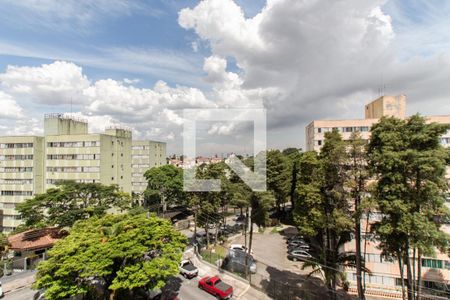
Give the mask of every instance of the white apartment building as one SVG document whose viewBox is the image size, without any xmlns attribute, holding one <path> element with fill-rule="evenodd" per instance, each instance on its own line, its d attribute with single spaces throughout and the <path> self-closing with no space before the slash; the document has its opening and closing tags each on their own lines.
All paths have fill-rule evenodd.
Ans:
<svg viewBox="0 0 450 300">
<path fill-rule="evenodd" d="M 137 196 L 141 198 L 143 193 L 147 186 L 147 181 L 144 175 L 147 170 L 153 167 L 158 167 L 167 164 L 166 153 L 166 143 L 154 141 L 144 140 L 137 140 L 132 142 L 132 161 L 131 168 L 132 166 L 131 174 L 132 176 L 131 181 L 133 193 Z"/>
<path fill-rule="evenodd" d="M 62 180 L 74 180 L 78 182 L 110 184 L 116 184 L 126 193 L 142 193 L 146 186 L 146 182 L 143 175 L 147 169 L 166 164 L 166 143 L 148 141 L 133 141 L 131 130 L 123 127 L 111 127 L 106 129 L 104 133 L 96 134 L 88 133 L 88 125 L 86 121 L 78 118 L 69 117 L 62 114 L 47 114 L 44 119 L 44 136 L 0 136 L 0 207 L 1 231 L 9 232 L 22 223 L 19 215 L 15 208 L 17 203 L 22 202 L 36 194 L 45 192 L 49 188 L 53 187 L 56 182 Z M 143 147 L 143 152 L 139 152 L 136 148 Z M 138 164 L 139 169 L 133 168 Z M 148 156 L 145 160 L 144 155 Z"/>
</svg>

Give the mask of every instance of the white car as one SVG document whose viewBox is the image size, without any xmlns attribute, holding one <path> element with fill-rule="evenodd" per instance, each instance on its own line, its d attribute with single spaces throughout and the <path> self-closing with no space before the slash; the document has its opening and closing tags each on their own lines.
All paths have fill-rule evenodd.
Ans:
<svg viewBox="0 0 450 300">
<path fill-rule="evenodd" d="M 1 299 L 4 295 L 1 282 L 0 283 L 0 297 Z"/>
<path fill-rule="evenodd" d="M 230 249 L 236 250 L 240 250 L 248 253 L 248 248 L 241 244 L 231 244 L 229 248 Z M 253 250 L 251 250 L 250 254 L 253 254 Z"/>
</svg>

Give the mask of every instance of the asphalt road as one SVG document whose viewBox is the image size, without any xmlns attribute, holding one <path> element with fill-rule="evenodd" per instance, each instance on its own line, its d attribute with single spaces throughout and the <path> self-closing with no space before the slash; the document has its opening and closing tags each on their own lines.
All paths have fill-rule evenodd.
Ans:
<svg viewBox="0 0 450 300">
<path fill-rule="evenodd" d="M 25 287 L 11 292 L 5 295 L 4 299 L 9 300 L 28 300 L 33 299 L 34 293 L 37 292 L 33 290 L 32 291 L 30 287 Z"/>
<path fill-rule="evenodd" d="M 177 276 L 172 282 L 170 288 L 175 291 L 178 290 L 180 300 L 213 300 L 217 298 L 198 288 L 198 282 L 199 278 L 187 279 L 181 276 Z M 28 300 L 33 299 L 34 291 L 29 287 L 25 287 L 7 294 L 4 299 L 9 300 Z"/>
<path fill-rule="evenodd" d="M 213 300 L 217 298 L 204 291 L 198 288 L 198 282 L 199 278 L 187 279 L 186 279 L 181 276 L 177 277 L 182 280 L 182 284 L 179 291 L 179 298 L 182 300 L 198 300 L 202 299 L 209 300 Z"/>
</svg>

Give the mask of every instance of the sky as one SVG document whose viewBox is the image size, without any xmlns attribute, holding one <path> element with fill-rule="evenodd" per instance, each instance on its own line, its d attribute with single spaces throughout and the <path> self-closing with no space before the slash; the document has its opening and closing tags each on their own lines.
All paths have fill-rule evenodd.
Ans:
<svg viewBox="0 0 450 300">
<path fill-rule="evenodd" d="M 352 0 L 339 1 L 319 0 L 154 0 L 148 1 L 100 0 L 94 1 L 0 0 L 0 135 L 43 135 L 43 114 L 55 112 L 68 113 L 88 119 L 91 132 L 102 132 L 108 125 L 122 125 L 133 128 L 133 138 L 165 141 L 168 145 L 168 154 L 182 154 L 183 109 L 235 108 L 250 109 L 265 109 L 267 113 L 267 143 L 269 148 L 304 147 L 304 127 L 314 119 L 363 118 L 363 106 L 380 95 L 380 88 L 388 95 L 406 94 L 409 114 L 450 114 L 450 1 Z M 253 128 L 251 122 L 240 122 L 236 120 L 211 122 L 198 126 L 197 153 L 204 155 L 252 152 Z"/>
</svg>

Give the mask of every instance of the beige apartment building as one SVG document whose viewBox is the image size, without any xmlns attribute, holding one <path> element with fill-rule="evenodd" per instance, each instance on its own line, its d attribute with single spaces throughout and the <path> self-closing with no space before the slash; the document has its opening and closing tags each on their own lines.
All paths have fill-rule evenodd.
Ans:
<svg viewBox="0 0 450 300">
<path fill-rule="evenodd" d="M 144 176 L 145 172 L 149 169 L 153 167 L 158 167 L 167 164 L 166 155 L 166 143 L 154 141 L 142 140 L 133 141 L 132 148 L 132 163 L 131 165 L 132 169 L 131 174 L 132 178 L 131 179 L 132 189 L 136 196 L 141 197 L 143 193 L 147 186 L 147 182 Z"/>
<path fill-rule="evenodd" d="M 166 164 L 166 148 L 165 143 L 149 141 L 133 141 L 131 130 L 123 127 L 111 127 L 106 129 L 104 133 L 98 134 L 88 133 L 88 123 L 84 120 L 66 116 L 62 114 L 46 114 L 44 120 L 44 137 L 26 136 L 4 136 L 0 138 L 0 215 L 2 222 L 2 232 L 9 232 L 22 223 L 20 217 L 15 208 L 16 204 L 25 200 L 54 186 L 57 181 L 64 180 L 74 180 L 78 182 L 110 184 L 116 184 L 126 193 L 142 193 L 146 183 L 143 175 L 148 168 Z M 144 147 L 148 157 L 147 161 L 141 163 L 143 154 L 136 151 L 135 147 Z M 138 171 L 133 166 L 136 159 L 141 166 Z"/>
<path fill-rule="evenodd" d="M 383 116 L 394 116 L 398 118 L 406 118 L 406 98 L 403 94 L 399 96 L 383 96 L 373 101 L 365 106 L 365 119 L 333 120 L 316 120 L 310 123 L 306 128 L 306 149 L 309 151 L 313 150 L 319 151 L 323 145 L 325 133 L 334 129 L 338 130 L 345 140 L 349 139 L 352 133 L 356 131 L 360 132 L 363 139 L 369 139 L 371 126 L 376 123 Z M 377 247 L 377 242 L 367 242 L 365 259 L 367 268 L 372 271 L 372 276 L 365 275 L 366 295 L 380 296 L 392 298 L 401 298 L 401 284 L 399 268 L 397 262 L 391 262 L 384 260 L 381 256 L 381 252 Z M 424 287 L 423 292 L 430 295 L 440 289 L 448 289 L 450 277 L 450 260 L 447 254 L 443 253 L 438 253 L 436 257 L 425 257 L 419 262 L 416 261 L 415 264 L 421 263 L 423 268 L 422 270 Z M 428 122 L 435 122 L 443 124 L 450 124 L 450 115 L 443 116 L 426 116 Z M 356 293 L 356 276 L 354 268 L 346 270 L 347 278 L 351 282 L 350 291 Z M 445 147 L 450 147 L 450 129 L 445 135 L 441 137 L 441 144 Z M 355 245 L 354 240 L 345 245 L 343 251 L 355 251 Z M 381 215 L 377 213 L 372 213 L 369 218 L 369 224 L 381 219 Z M 450 234 L 450 225 L 444 225 L 442 229 L 446 232 Z M 367 235 L 364 231 L 366 222 L 362 221 L 362 236 Z M 447 168 L 448 182 L 450 191 L 450 168 Z M 450 199 L 448 199 L 447 206 L 450 207 Z M 364 249 L 364 244 L 362 244 L 362 249 Z"/>
</svg>

